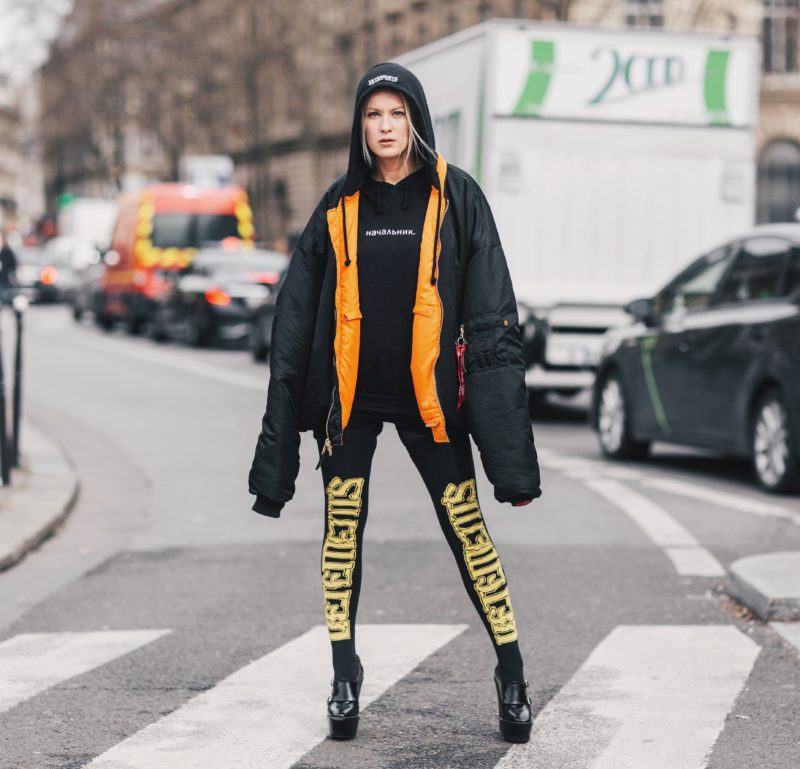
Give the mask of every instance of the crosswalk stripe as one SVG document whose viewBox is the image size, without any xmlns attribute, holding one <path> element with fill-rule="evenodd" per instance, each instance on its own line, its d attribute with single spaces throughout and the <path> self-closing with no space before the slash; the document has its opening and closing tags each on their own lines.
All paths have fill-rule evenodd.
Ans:
<svg viewBox="0 0 800 769">
<path fill-rule="evenodd" d="M 5 711 L 49 688 L 63 681 L 86 672 L 134 650 L 170 632 L 170 630 L 152 630 L 101 631 L 79 632 L 27 633 L 17 635 L 0 643 L 0 712 Z"/>
<path fill-rule="evenodd" d="M 587 487 L 599 494 L 628 515 L 650 538 L 657 546 L 662 547 L 678 573 L 685 576 L 725 576 L 725 569 L 709 551 L 701 546 L 694 536 L 665 510 L 651 500 L 617 481 L 605 479 L 587 480 Z"/>
<path fill-rule="evenodd" d="M 727 492 L 714 488 L 707 488 L 694 482 L 690 483 L 676 479 L 668 478 L 651 478 L 643 482 L 646 487 L 710 503 L 720 507 L 727 508 L 758 516 L 771 516 L 788 520 L 796 525 L 800 525 L 800 514 L 782 506 L 760 500 L 748 495 Z"/>
<path fill-rule="evenodd" d="M 330 649 L 326 626 L 320 625 L 230 675 L 210 690 L 199 695 L 174 712 L 151 724 L 99 756 L 87 765 L 87 769 L 250 769 L 286 769 L 326 737 L 325 699 L 330 691 Z M 357 632 L 359 654 L 366 670 L 359 704 L 363 709 L 410 672 L 427 657 L 466 629 L 466 625 L 359 624 Z"/>
<path fill-rule="evenodd" d="M 510 748 L 494 769 L 702 769 L 751 670 L 760 647 L 733 626 L 618 626 L 595 648 L 590 657 L 536 718 L 530 742 Z"/>
</svg>

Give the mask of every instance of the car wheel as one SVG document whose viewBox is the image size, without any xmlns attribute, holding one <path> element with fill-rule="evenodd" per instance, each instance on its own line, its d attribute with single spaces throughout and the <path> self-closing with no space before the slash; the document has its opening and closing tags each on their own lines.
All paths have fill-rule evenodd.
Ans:
<svg viewBox="0 0 800 769">
<path fill-rule="evenodd" d="M 129 315 L 126 319 L 125 327 L 128 334 L 132 336 L 140 336 L 144 327 L 144 322 L 142 318 L 134 315 Z"/>
<path fill-rule="evenodd" d="M 620 377 L 615 372 L 606 376 L 601 387 L 597 412 L 597 429 L 600 446 L 604 455 L 612 458 L 623 459 L 635 459 L 644 458 L 649 453 L 650 442 L 637 440 L 633 436 L 631 427 L 630 412 Z"/>
<path fill-rule="evenodd" d="M 155 310 L 149 328 L 149 336 L 153 341 L 161 343 L 162 342 L 168 341 L 169 337 L 165 325 L 162 320 L 161 313 L 157 310 Z"/>
<path fill-rule="evenodd" d="M 269 347 L 266 343 L 265 322 L 262 314 L 258 314 L 252 326 L 250 336 L 250 348 L 254 362 L 266 362 L 269 351 Z"/>
<path fill-rule="evenodd" d="M 199 347 L 207 346 L 210 342 L 210 334 L 200 309 L 195 309 L 190 311 L 187 317 L 187 323 L 186 334 L 187 342 L 190 346 Z"/>
<path fill-rule="evenodd" d="M 105 307 L 105 303 L 101 296 L 99 297 L 96 302 L 94 313 L 95 324 L 104 331 L 109 332 L 112 328 L 114 324 L 114 320 L 108 313 Z"/>
<path fill-rule="evenodd" d="M 758 401 L 753 413 L 751 435 L 752 462 L 755 475 L 760 485 L 766 490 L 777 492 L 793 490 L 800 484 L 800 461 L 798 457 L 786 407 L 780 391 L 772 390 L 763 395 Z"/>
</svg>

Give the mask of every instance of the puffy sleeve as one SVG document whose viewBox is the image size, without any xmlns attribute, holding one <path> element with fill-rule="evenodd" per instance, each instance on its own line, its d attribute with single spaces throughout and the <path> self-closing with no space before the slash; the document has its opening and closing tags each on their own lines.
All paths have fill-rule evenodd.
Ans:
<svg viewBox="0 0 800 769">
<path fill-rule="evenodd" d="M 494 489 L 495 498 L 502 502 L 517 502 L 541 496 L 540 474 L 528 406 L 521 335 L 515 297 L 507 264 L 488 202 L 476 183 L 472 181 L 467 199 L 470 217 L 467 222 L 470 236 L 462 314 L 466 342 L 465 375 L 465 409 L 470 431 L 477 446 L 485 472 Z"/>
<path fill-rule="evenodd" d="M 257 496 L 252 510 L 264 515 L 279 517 L 281 509 L 294 495 L 296 478 L 299 471 L 299 411 L 306 378 L 325 265 L 325 240 L 327 235 L 324 197 L 309 221 L 296 246 L 276 302 L 270 352 L 270 374 L 266 406 L 249 475 L 249 492 Z"/>
</svg>

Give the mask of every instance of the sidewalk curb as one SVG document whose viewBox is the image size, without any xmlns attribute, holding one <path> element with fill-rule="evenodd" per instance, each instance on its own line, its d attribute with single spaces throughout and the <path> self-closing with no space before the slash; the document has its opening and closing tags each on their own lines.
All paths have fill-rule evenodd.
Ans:
<svg viewBox="0 0 800 769">
<path fill-rule="evenodd" d="M 800 551 L 785 551 L 745 557 L 737 560 L 730 566 L 731 582 L 731 595 L 747 606 L 764 622 L 775 620 L 785 622 L 800 621 Z"/>
<path fill-rule="evenodd" d="M 28 422 L 24 422 L 21 427 L 21 467 L 12 471 L 12 486 L 0 488 L 0 570 L 9 569 L 56 530 L 69 514 L 79 496 L 80 484 L 76 471 L 63 449 L 54 441 Z"/>
</svg>

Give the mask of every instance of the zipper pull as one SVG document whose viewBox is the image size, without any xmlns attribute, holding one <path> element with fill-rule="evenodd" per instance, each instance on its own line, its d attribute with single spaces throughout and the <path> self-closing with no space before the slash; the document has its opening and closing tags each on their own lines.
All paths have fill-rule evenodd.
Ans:
<svg viewBox="0 0 800 769">
<path fill-rule="evenodd" d="M 319 469 L 321 465 L 323 458 L 327 450 L 328 455 L 332 457 L 332 445 L 330 439 L 326 438 L 321 452 L 320 457 L 315 469 Z"/>
<path fill-rule="evenodd" d="M 459 326 L 460 334 L 456 342 L 457 371 L 458 379 L 458 392 L 457 409 L 460 410 L 463 404 L 465 397 L 465 364 L 464 357 L 466 345 L 464 337 L 464 328 L 463 324 Z"/>
</svg>

